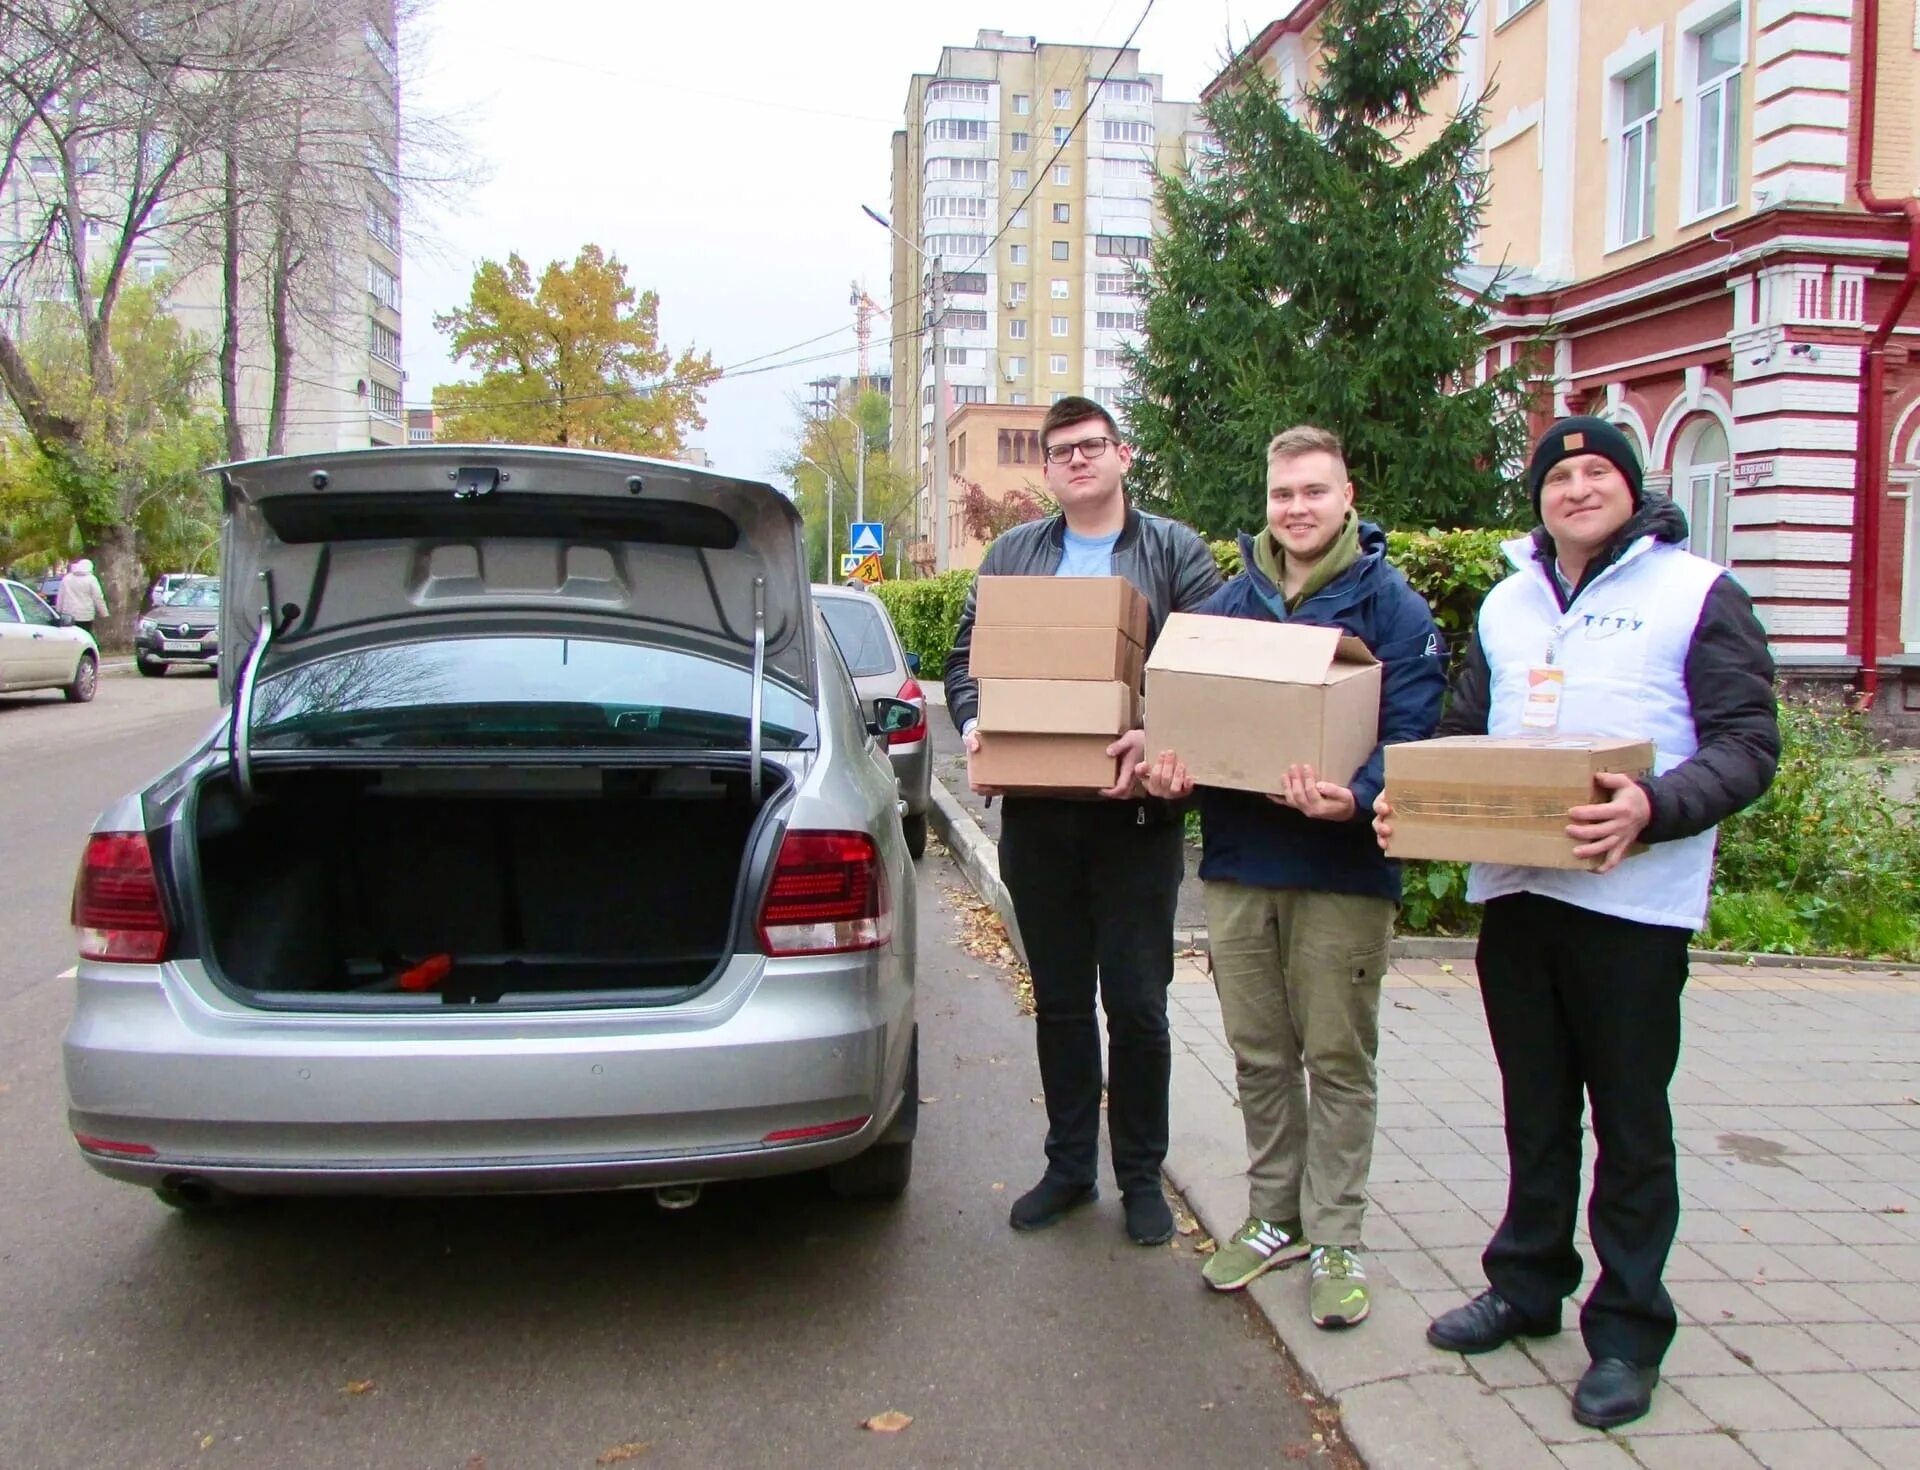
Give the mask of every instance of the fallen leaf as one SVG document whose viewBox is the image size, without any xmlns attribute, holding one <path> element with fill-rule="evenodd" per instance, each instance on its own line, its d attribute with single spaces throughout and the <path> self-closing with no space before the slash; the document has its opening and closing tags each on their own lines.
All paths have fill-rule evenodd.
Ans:
<svg viewBox="0 0 1920 1470">
<path fill-rule="evenodd" d="M 994 1181 L 991 1186 L 992 1190 L 996 1192 L 1003 1192 L 1006 1187 L 1005 1183 L 1000 1181 Z"/>
<path fill-rule="evenodd" d="M 1199 1228 L 1198 1222 L 1190 1218 L 1181 1218 L 1177 1225 L 1178 1232 L 1182 1235 L 1190 1236 L 1196 1234 Z"/>
<path fill-rule="evenodd" d="M 611 1447 L 596 1457 L 596 1465 L 605 1466 L 634 1460 L 645 1454 L 651 1446 L 646 1442 L 628 1442 Z"/>
<path fill-rule="evenodd" d="M 877 1433 L 892 1434 L 901 1432 L 914 1421 L 911 1416 L 896 1410 L 890 1410 L 873 1416 L 862 1422 L 861 1428 Z"/>
<path fill-rule="evenodd" d="M 211 1448 L 215 1442 L 215 1435 L 209 1434 L 203 1437 L 200 1441 L 199 1446 L 203 1451 Z"/>
<path fill-rule="evenodd" d="M 928 1096 L 923 1096 L 919 1098 L 919 1103 L 923 1105 L 929 1105 L 939 1102 L 939 1097 L 930 1095 Z"/>
<path fill-rule="evenodd" d="M 1749 1367 L 1753 1366 L 1753 1358 L 1747 1353 L 1736 1348 L 1729 1348 L 1729 1351 L 1734 1358 Z"/>
<path fill-rule="evenodd" d="M 1195 1244 L 1194 1248 L 1197 1254 L 1210 1255 L 1217 1250 L 1217 1243 L 1212 1238 L 1203 1238 Z"/>
<path fill-rule="evenodd" d="M 1043 1104 L 1044 1100 L 1043 1096 L 1030 1096 L 1030 1103 L 1038 1105 Z"/>
<path fill-rule="evenodd" d="M 1454 973 L 1454 969 L 1451 964 L 1443 963 L 1438 966 L 1441 973 L 1450 975 Z"/>
<path fill-rule="evenodd" d="M 342 1393 L 351 1396 L 361 1396 L 374 1390 L 376 1385 L 373 1379 L 350 1381 L 341 1389 Z"/>
</svg>

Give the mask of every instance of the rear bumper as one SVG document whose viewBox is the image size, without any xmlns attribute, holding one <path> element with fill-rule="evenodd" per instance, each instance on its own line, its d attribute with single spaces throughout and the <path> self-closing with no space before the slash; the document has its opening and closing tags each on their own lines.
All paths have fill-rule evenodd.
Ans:
<svg viewBox="0 0 1920 1470">
<path fill-rule="evenodd" d="M 148 1186 L 189 1178 L 239 1193 L 436 1194 L 600 1189 L 768 1176 L 829 1165 L 859 1153 L 879 1139 L 902 1101 L 912 1019 L 910 969 L 893 953 L 805 962 L 740 958 L 690 1010 L 350 1016 L 258 1012 L 240 1007 L 179 966 L 82 966 L 74 1018 L 63 1046 L 73 1132 L 152 1153 L 82 1145 L 85 1161 L 108 1177 Z M 847 1123 L 866 1120 L 833 1137 L 769 1141 L 769 1134 Z"/>
</svg>

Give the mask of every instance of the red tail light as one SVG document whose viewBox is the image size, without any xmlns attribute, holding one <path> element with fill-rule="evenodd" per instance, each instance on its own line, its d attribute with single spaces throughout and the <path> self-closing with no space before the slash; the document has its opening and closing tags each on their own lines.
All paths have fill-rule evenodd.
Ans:
<svg viewBox="0 0 1920 1470">
<path fill-rule="evenodd" d="M 79 952 L 82 959 L 153 964 L 166 956 L 171 935 L 154 870 L 147 836 L 143 833 L 98 833 L 91 835 L 81 863 L 72 902 L 72 922 L 78 933 Z"/>
<path fill-rule="evenodd" d="M 864 950 L 882 947 L 891 936 L 891 911 L 876 843 L 863 832 L 789 831 L 783 841 L 761 916 L 759 931 L 764 952 L 770 956 L 800 956 Z"/>
<path fill-rule="evenodd" d="M 916 702 L 920 710 L 920 718 L 917 724 L 906 729 L 889 733 L 887 740 L 889 746 L 918 742 L 926 738 L 928 731 L 925 709 L 925 698 L 923 689 L 914 678 L 909 677 L 896 696 L 903 701 Z"/>
</svg>

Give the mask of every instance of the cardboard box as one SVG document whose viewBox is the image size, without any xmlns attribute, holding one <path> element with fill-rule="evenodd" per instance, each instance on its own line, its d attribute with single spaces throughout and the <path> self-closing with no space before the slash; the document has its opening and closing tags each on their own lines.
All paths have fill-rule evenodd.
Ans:
<svg viewBox="0 0 1920 1470">
<path fill-rule="evenodd" d="M 979 681 L 979 729 L 984 733 L 1103 734 L 1111 740 L 1136 725 L 1138 699 L 1133 686 L 1125 682 L 1040 679 L 987 679 Z"/>
<path fill-rule="evenodd" d="M 1347 785 L 1378 743 L 1381 667 L 1363 643 L 1332 628 L 1177 613 L 1170 617 L 1146 665 L 1146 756 L 1150 760 L 1166 749 L 1177 752 L 1197 784 L 1266 793 L 1282 791 L 1289 766 L 1310 764 L 1321 779 Z"/>
<path fill-rule="evenodd" d="M 1144 649 L 1116 628 L 1003 626 L 987 627 L 975 625 L 969 656 L 969 672 L 977 679 L 1041 679 L 1119 681 L 1139 689 L 1145 660 Z"/>
<path fill-rule="evenodd" d="M 1385 789 L 1393 808 L 1393 836 L 1387 851 L 1391 857 L 1484 862 L 1546 868 L 1590 869 L 1596 864 L 1572 856 L 1576 844 L 1566 833 L 1568 810 L 1605 799 L 1594 778 L 1605 771 L 1642 776 L 1653 771 L 1654 746 L 1648 741 L 1542 733 L 1515 737 L 1462 736 L 1389 746 L 1385 753 Z"/>
<path fill-rule="evenodd" d="M 1118 761 L 1105 753 L 1116 737 L 1102 734 L 1070 734 L 982 733 L 980 751 L 971 758 L 972 779 L 1003 790 L 1087 794 L 1113 786 L 1118 778 Z"/>
<path fill-rule="evenodd" d="M 1149 638 L 1150 608 L 1144 597 L 1123 577 L 986 576 L 975 581 L 975 628 L 992 627 L 1085 627 L 1121 630 L 1133 643 L 1144 646 Z"/>
</svg>

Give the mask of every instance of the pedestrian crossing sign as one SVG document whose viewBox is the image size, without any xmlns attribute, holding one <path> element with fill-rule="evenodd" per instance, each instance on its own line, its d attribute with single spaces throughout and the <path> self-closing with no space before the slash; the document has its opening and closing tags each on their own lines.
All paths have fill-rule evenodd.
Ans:
<svg viewBox="0 0 1920 1470">
<path fill-rule="evenodd" d="M 883 554 L 885 549 L 884 523 L 854 522 L 849 529 L 849 547 L 853 552 L 860 553 Z"/>
<path fill-rule="evenodd" d="M 853 576 L 865 558 L 862 553 L 854 552 L 840 554 L 839 563 L 839 570 L 842 578 L 848 578 Z"/>
</svg>

